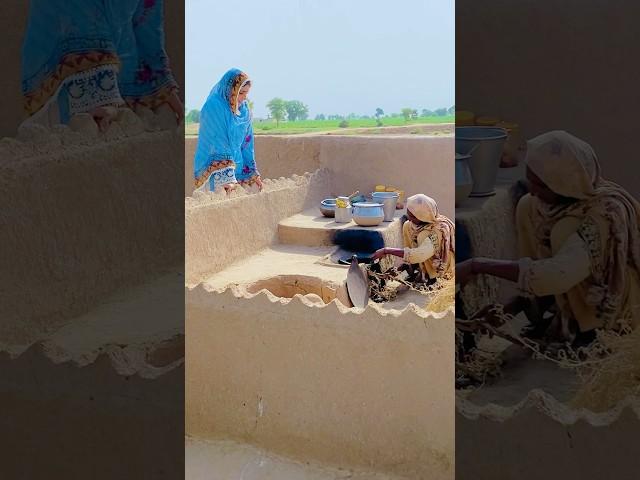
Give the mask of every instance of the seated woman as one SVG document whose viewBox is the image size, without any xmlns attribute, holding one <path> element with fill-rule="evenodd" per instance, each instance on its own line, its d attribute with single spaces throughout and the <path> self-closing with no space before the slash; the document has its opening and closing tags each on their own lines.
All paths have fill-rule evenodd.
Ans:
<svg viewBox="0 0 640 480">
<path fill-rule="evenodd" d="M 487 274 L 516 282 L 523 294 L 504 308 L 507 313 L 515 314 L 524 311 L 533 324 L 528 333 L 533 336 L 545 334 L 552 323 L 543 316 L 555 308 L 551 319 L 564 339 L 574 338 L 574 347 L 586 345 L 595 339 L 597 329 L 611 329 L 619 331 L 637 326 L 640 316 L 640 204 L 620 186 L 601 177 L 597 157 L 589 144 L 563 131 L 553 131 L 529 140 L 527 154 L 527 177 L 531 192 L 521 198 L 517 206 L 516 219 L 520 260 L 508 261 L 474 257 L 456 266 L 456 281 L 463 284 L 474 274 Z"/>
<path fill-rule="evenodd" d="M 247 75 L 237 69 L 230 69 L 213 88 L 201 112 L 198 143 L 194 161 L 195 188 L 204 191 L 217 191 L 223 188 L 228 192 L 239 184 L 245 186 L 256 185 L 261 191 L 262 181 L 255 162 L 253 133 L 250 110 L 246 100 L 251 84 Z"/>
<path fill-rule="evenodd" d="M 455 225 L 450 219 L 443 215 L 439 214 L 436 201 L 424 194 L 417 194 L 407 199 L 407 220 L 402 226 L 404 248 L 383 248 L 376 251 L 373 256 L 374 260 L 379 259 L 387 255 L 391 255 L 401 258 L 410 266 L 415 265 L 417 280 L 422 282 L 433 283 L 439 278 L 453 278 L 455 262 Z"/>
<path fill-rule="evenodd" d="M 92 0 L 74 1 L 31 0 L 27 25 L 22 48 L 22 91 L 27 118 L 24 123 L 41 125 L 47 128 L 60 124 L 68 124 L 73 116 L 79 114 L 90 114 L 101 129 L 105 129 L 117 113 L 117 108 L 125 106 L 135 109 L 145 107 L 154 110 L 165 104 L 175 113 L 177 124 L 182 121 L 184 110 L 177 93 L 177 85 L 172 75 L 164 46 L 164 21 L 162 0 Z"/>
</svg>

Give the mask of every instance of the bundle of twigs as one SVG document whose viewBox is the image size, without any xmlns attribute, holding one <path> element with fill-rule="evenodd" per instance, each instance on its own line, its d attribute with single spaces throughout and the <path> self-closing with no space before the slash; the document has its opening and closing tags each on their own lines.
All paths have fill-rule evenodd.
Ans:
<svg viewBox="0 0 640 480">
<path fill-rule="evenodd" d="M 372 301 L 380 303 L 390 301 L 395 299 L 401 290 L 409 290 L 419 292 L 425 296 L 425 309 L 438 312 L 446 310 L 454 305 L 455 288 L 453 280 L 447 279 L 439 279 L 435 282 L 431 284 L 406 278 L 397 268 L 387 266 L 382 263 L 373 263 L 366 266 Z"/>
<path fill-rule="evenodd" d="M 458 379 L 466 376 L 477 382 L 484 383 L 488 377 L 495 377 L 500 375 L 500 352 L 491 352 L 476 348 L 467 352 L 463 347 L 465 333 L 473 335 L 477 338 L 482 336 L 497 337 L 524 348 L 531 352 L 532 358 L 550 361 L 563 368 L 573 368 L 581 375 L 603 363 L 612 350 L 611 338 L 619 334 L 601 332 L 598 336 L 597 340 L 588 346 L 574 349 L 568 343 L 557 345 L 534 340 L 524 337 L 513 329 L 513 317 L 505 313 L 501 304 L 488 311 L 484 317 L 473 317 L 469 320 L 456 319 L 456 371 Z"/>
</svg>

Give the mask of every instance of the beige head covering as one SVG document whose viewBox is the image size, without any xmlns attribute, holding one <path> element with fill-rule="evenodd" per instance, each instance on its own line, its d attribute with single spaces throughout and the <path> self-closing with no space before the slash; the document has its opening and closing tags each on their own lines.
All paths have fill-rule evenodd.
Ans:
<svg viewBox="0 0 640 480">
<path fill-rule="evenodd" d="M 534 138 L 527 143 L 527 166 L 554 192 L 563 196 L 578 199 L 584 199 L 594 194 L 596 183 L 600 177 L 600 170 L 597 158 L 591 146 L 585 142 L 564 131 L 552 131 Z"/>
<path fill-rule="evenodd" d="M 417 194 L 407 198 L 407 210 L 411 212 L 418 219 L 423 222 L 428 223 L 434 222 L 439 215 L 436 201 L 432 198 L 423 194 Z"/>
<path fill-rule="evenodd" d="M 437 203 L 433 198 L 423 194 L 417 194 L 407 198 L 407 210 L 411 213 L 419 220 L 426 223 L 421 226 L 412 226 L 412 233 L 416 238 L 419 232 L 425 231 L 437 234 L 439 239 L 439 247 L 434 256 L 433 263 L 436 269 L 444 269 L 448 264 L 451 254 L 455 252 L 455 225 L 449 218 L 443 215 L 439 214 Z"/>
<path fill-rule="evenodd" d="M 583 223 L 578 232 L 588 246 L 591 255 L 592 281 L 587 302 L 598 307 L 598 317 L 609 327 L 620 321 L 628 265 L 640 273 L 640 205 L 625 189 L 613 182 L 603 179 L 600 175 L 600 167 L 594 151 L 590 145 L 564 131 L 551 131 L 528 141 L 527 165 L 554 193 L 579 200 L 567 205 L 550 206 L 539 210 L 540 224 L 537 234 L 540 245 L 548 245 L 552 228 L 560 219 L 571 216 L 583 219 Z"/>
</svg>

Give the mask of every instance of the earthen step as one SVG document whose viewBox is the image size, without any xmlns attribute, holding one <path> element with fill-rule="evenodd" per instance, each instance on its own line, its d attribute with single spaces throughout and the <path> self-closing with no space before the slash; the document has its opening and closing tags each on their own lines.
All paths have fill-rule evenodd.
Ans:
<svg viewBox="0 0 640 480">
<path fill-rule="evenodd" d="M 385 245 L 396 245 L 401 237 L 399 217 L 403 214 L 399 210 L 393 222 L 386 222 L 374 227 L 361 227 L 353 222 L 347 223 L 337 223 L 334 219 L 322 216 L 317 209 L 309 209 L 280 221 L 278 225 L 279 243 L 313 247 L 334 245 L 333 240 L 336 232 L 347 229 L 356 229 L 380 232 L 385 240 Z"/>
</svg>

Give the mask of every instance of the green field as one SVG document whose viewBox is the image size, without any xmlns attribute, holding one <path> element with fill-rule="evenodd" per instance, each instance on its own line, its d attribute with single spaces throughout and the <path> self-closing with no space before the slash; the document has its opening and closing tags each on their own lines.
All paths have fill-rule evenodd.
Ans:
<svg viewBox="0 0 640 480">
<path fill-rule="evenodd" d="M 344 128 L 338 127 L 342 120 L 312 120 L 296 121 L 292 122 L 284 121 L 277 126 L 275 120 L 258 121 L 254 121 L 253 125 L 255 134 L 267 134 L 271 135 L 286 134 L 295 134 L 344 130 L 348 134 L 350 129 L 369 128 L 373 128 L 379 131 L 374 133 L 382 133 L 384 129 L 377 128 L 376 119 L 353 119 L 348 121 L 348 127 Z M 445 116 L 419 117 L 411 119 L 408 123 L 403 117 L 391 117 L 382 119 L 383 127 L 404 127 L 409 125 L 432 124 L 454 123 L 455 119 L 455 115 L 449 115 Z M 185 136 L 197 136 L 198 132 L 199 124 L 187 124 L 185 128 Z"/>
</svg>

